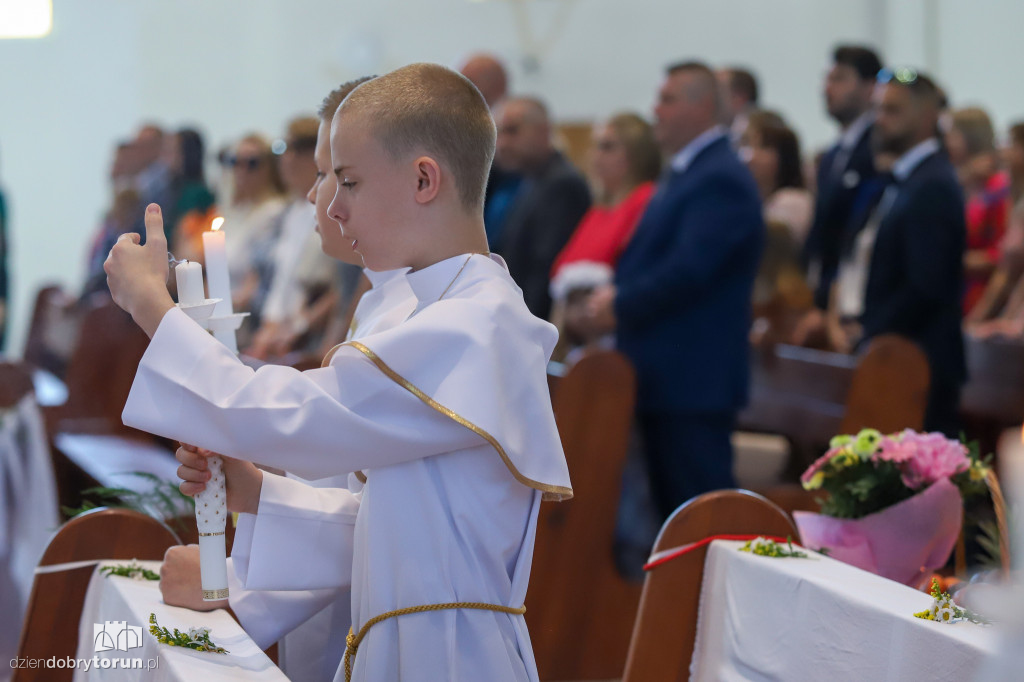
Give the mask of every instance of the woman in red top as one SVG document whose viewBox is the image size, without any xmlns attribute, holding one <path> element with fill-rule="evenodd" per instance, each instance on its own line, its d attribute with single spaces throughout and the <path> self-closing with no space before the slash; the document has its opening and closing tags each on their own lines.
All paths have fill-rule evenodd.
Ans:
<svg viewBox="0 0 1024 682">
<path fill-rule="evenodd" d="M 594 287 L 611 281 L 616 263 L 625 249 L 654 190 L 654 182 L 661 169 L 661 156 L 649 124 L 635 114 L 623 113 L 595 126 L 590 154 L 590 165 L 597 203 L 584 215 L 569 241 L 554 262 L 551 275 L 551 292 L 553 303 L 552 321 L 562 329 L 566 342 L 573 346 L 582 346 L 597 340 L 583 321 L 583 301 Z"/>
<path fill-rule="evenodd" d="M 964 259 L 966 286 L 963 302 L 963 311 L 966 316 L 981 299 L 988 283 L 1000 260 L 1000 247 L 1006 230 L 1009 208 L 1010 184 L 1008 174 L 998 171 L 998 157 L 993 126 L 987 112 L 977 108 L 964 108 L 953 113 L 952 126 L 946 137 L 946 144 L 952 163 L 956 166 L 964 190 L 966 202 L 967 249 Z"/>
</svg>

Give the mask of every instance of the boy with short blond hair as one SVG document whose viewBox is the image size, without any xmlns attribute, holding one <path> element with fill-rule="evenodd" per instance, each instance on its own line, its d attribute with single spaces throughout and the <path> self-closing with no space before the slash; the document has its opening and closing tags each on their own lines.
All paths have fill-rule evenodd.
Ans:
<svg viewBox="0 0 1024 682">
<path fill-rule="evenodd" d="M 406 279 L 418 301 L 409 319 L 393 328 L 339 346 L 322 369 L 300 373 L 282 367 L 247 368 L 169 303 L 163 283 L 166 272 L 158 211 L 147 211 L 149 241 L 144 248 L 126 237 L 113 248 L 106 266 L 113 296 L 152 337 L 124 413 L 126 424 L 231 456 L 282 468 L 312 478 L 357 471 L 366 481 L 362 496 L 340 491 L 313 491 L 302 483 L 266 474 L 229 481 L 229 505 L 242 513 L 234 560 L 247 588 L 290 589 L 293 580 L 311 588 L 352 584 L 354 628 L 338 678 L 358 680 L 537 680 L 537 674 L 523 613 L 540 500 L 569 498 L 572 493 L 547 390 L 545 367 L 557 337 L 552 326 L 530 315 L 500 258 L 488 255 L 482 217 L 483 188 L 494 147 L 494 127 L 482 97 L 462 76 L 437 65 L 415 64 L 356 87 L 336 113 L 331 134 L 332 162 L 339 186 L 329 212 L 370 269 L 412 268 Z M 201 456 L 183 466 L 183 477 L 197 489 L 207 480 Z M 253 551 L 268 534 L 281 540 L 271 557 Z M 295 511 L 308 510 L 299 523 Z"/>
</svg>

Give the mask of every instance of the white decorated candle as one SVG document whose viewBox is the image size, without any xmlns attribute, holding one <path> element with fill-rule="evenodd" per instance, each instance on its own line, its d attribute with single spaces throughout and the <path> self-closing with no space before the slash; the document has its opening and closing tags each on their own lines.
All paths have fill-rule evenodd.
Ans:
<svg viewBox="0 0 1024 682">
<path fill-rule="evenodd" d="M 202 266 L 198 263 L 185 261 L 175 266 L 175 275 L 176 279 L 179 305 L 188 306 L 202 304 L 205 299 L 203 284 Z"/>
<path fill-rule="evenodd" d="M 213 313 L 213 317 L 223 317 L 233 314 L 226 246 L 226 234 L 220 229 L 224 221 L 222 217 L 214 218 L 212 230 L 203 232 L 202 237 L 210 298 L 220 298 L 221 300 L 216 306 Z"/>
<path fill-rule="evenodd" d="M 221 457 L 214 456 L 207 459 L 211 476 L 204 491 L 195 496 L 197 526 L 199 533 L 200 563 L 202 594 L 203 601 L 214 601 L 228 598 L 225 533 L 227 515 L 225 479 Z"/>
</svg>

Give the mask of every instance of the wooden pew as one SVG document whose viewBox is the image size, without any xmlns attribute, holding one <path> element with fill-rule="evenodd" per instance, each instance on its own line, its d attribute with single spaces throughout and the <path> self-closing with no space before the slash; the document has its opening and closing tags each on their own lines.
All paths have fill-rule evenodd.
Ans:
<svg viewBox="0 0 1024 682">
<path fill-rule="evenodd" d="M 818 511 L 820 492 L 807 492 L 795 481 L 806 467 L 826 450 L 831 436 L 841 433 L 855 433 L 863 428 L 875 428 L 886 434 L 908 428 L 920 430 L 923 426 L 930 377 L 927 359 L 922 350 L 908 339 L 893 334 L 874 338 L 859 357 L 824 351 L 781 345 L 768 352 L 759 349 L 755 355 L 750 405 L 739 417 L 739 429 L 781 434 L 789 439 L 793 447 L 787 475 L 794 482 L 757 490 L 788 513 L 798 510 Z"/>
<path fill-rule="evenodd" d="M 108 433 L 139 433 L 122 425 L 121 415 L 140 360 L 148 344 L 148 339 L 129 316 L 109 300 L 85 312 L 77 342 L 68 364 L 65 380 L 68 392 L 68 402 L 49 409 L 48 421 L 52 426 L 52 432 L 62 431 Z"/>
<path fill-rule="evenodd" d="M 558 380 L 553 392 L 553 406 L 575 494 L 573 500 L 541 505 L 526 616 L 541 680 L 578 680 L 616 677 L 622 670 L 631 625 L 639 599 L 640 586 L 623 580 L 615 567 L 613 552 L 614 531 L 635 398 L 635 375 L 629 362 L 617 352 L 603 351 L 586 355 Z"/>
<path fill-rule="evenodd" d="M 31 366 L 45 370 L 59 377 L 63 377 L 75 342 L 77 338 L 83 310 L 75 297 L 69 295 L 59 285 L 49 285 L 43 287 L 37 292 L 22 355 L 23 359 Z"/>
<path fill-rule="evenodd" d="M 777 433 L 788 437 L 801 455 L 819 456 L 833 434 L 854 432 L 868 426 L 887 432 L 922 426 L 928 386 L 928 367 L 923 352 L 912 342 L 896 335 L 885 335 L 875 338 L 859 357 L 785 345 L 753 352 L 750 406 L 739 415 L 739 429 L 744 430 Z"/>
<path fill-rule="evenodd" d="M 930 372 L 927 357 L 919 346 L 905 338 L 895 335 L 882 335 L 872 340 L 859 360 L 852 377 L 846 399 L 844 416 L 839 428 L 840 433 L 853 434 L 865 428 L 875 428 L 885 434 L 908 428 L 919 430 L 923 427 L 930 383 Z"/>
<path fill-rule="evenodd" d="M 696 632 L 699 601 L 707 547 L 702 547 L 653 569 L 646 576 L 638 614 L 634 625 L 622 682 L 675 682 L 688 679 Z M 746 490 L 723 490 L 703 494 L 682 505 L 665 523 L 655 543 L 653 552 L 661 552 L 718 534 L 755 534 L 798 538 L 797 530 L 788 515 L 768 500 Z"/>
<path fill-rule="evenodd" d="M 964 430 L 970 440 L 978 440 L 981 453 L 997 453 L 1000 436 L 1007 428 L 1019 429 L 1024 419 L 1024 341 L 1003 338 L 978 339 L 971 336 L 965 336 L 965 347 L 968 369 L 968 380 L 961 393 L 961 412 Z"/>
<path fill-rule="evenodd" d="M 752 350 L 750 399 L 748 407 L 739 414 L 738 430 L 781 434 L 787 437 L 793 445 L 795 456 L 803 458 L 816 451 L 836 433 L 845 413 L 845 404 L 857 358 L 836 353 L 785 345 L 778 345 L 771 348 Z"/>
<path fill-rule="evenodd" d="M 170 529 L 148 516 L 129 510 L 100 508 L 86 513 L 64 524 L 51 541 L 40 562 L 40 568 L 74 562 L 110 559 L 119 560 L 161 560 L 169 547 L 179 543 L 178 539 Z M 37 574 L 33 586 L 21 636 L 18 656 L 24 658 L 74 657 L 76 653 L 80 620 L 87 588 L 96 565 L 87 565 L 80 568 Z M 72 679 L 73 670 L 17 669 L 14 675 L 14 682 L 59 682 Z"/>
<path fill-rule="evenodd" d="M 963 389 L 961 397 L 961 411 L 966 419 L 982 423 L 998 432 L 1006 428 L 1020 425 L 1024 420 L 1024 341 L 1000 338 L 982 339 L 965 336 L 965 347 L 968 369 L 968 381 Z"/>
<path fill-rule="evenodd" d="M 33 384 L 31 368 L 23 362 L 4 360 L 0 359 L 0 410 L 12 408 L 33 391 Z"/>
</svg>

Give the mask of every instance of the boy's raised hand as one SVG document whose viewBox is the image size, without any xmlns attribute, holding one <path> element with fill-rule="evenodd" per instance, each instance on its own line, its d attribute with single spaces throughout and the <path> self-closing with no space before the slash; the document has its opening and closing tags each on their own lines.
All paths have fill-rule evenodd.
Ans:
<svg viewBox="0 0 1024 682">
<path fill-rule="evenodd" d="M 162 213 L 158 204 L 150 204 L 145 212 L 146 244 L 141 246 L 139 236 L 134 233 L 127 233 L 120 236 L 110 252 L 104 264 L 109 289 L 116 304 L 132 315 L 138 325 L 152 338 L 163 316 L 174 304 L 168 292 L 166 283 L 168 274 L 167 244 L 163 229 Z"/>
<path fill-rule="evenodd" d="M 263 473 L 251 463 L 221 455 L 226 486 L 228 511 L 255 514 L 258 509 L 259 499 L 262 486 Z M 184 482 L 178 487 L 184 495 L 193 496 L 203 491 L 210 476 L 207 458 L 218 453 L 182 443 L 175 455 L 181 465 L 178 469 L 178 475 Z"/>
</svg>

